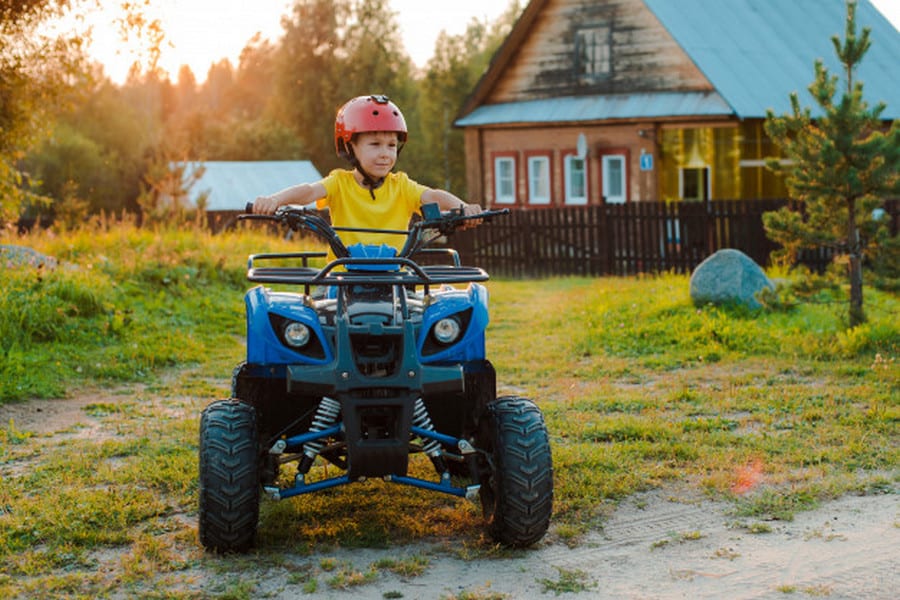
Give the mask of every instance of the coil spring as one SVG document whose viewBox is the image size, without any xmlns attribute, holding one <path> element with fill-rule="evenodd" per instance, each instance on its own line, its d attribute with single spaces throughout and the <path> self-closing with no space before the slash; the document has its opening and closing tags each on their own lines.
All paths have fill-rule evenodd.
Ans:
<svg viewBox="0 0 900 600">
<path fill-rule="evenodd" d="M 435 430 L 427 410 L 421 398 L 415 401 L 412 423 L 415 426 L 425 430 L 431 431 Z M 440 456 L 442 452 L 440 444 L 435 440 L 426 438 L 423 442 L 423 448 L 427 455 L 432 456 Z"/>
<path fill-rule="evenodd" d="M 335 424 L 340 413 L 341 406 L 339 402 L 329 397 L 323 397 L 313 418 L 309 431 L 312 432 L 320 432 Z M 317 456 L 324 446 L 324 442 L 320 439 L 311 441 L 304 444 L 304 454 L 313 459 Z"/>
</svg>

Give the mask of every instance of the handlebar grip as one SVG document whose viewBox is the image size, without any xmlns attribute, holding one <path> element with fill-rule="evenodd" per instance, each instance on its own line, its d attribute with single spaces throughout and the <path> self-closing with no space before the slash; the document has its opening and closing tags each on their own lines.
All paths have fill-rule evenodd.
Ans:
<svg viewBox="0 0 900 600">
<path fill-rule="evenodd" d="M 253 210 L 254 202 L 247 202 L 245 206 L 244 212 L 248 214 L 253 214 Z"/>
</svg>

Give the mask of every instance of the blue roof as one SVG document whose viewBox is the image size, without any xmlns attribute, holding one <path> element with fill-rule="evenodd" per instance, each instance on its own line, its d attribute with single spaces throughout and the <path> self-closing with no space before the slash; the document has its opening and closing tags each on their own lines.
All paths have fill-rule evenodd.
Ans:
<svg viewBox="0 0 900 600">
<path fill-rule="evenodd" d="M 820 114 L 812 97 L 806 89 L 814 79 L 814 60 L 821 59 L 831 75 L 844 76 L 830 38 L 835 35 L 843 39 L 846 26 L 846 0 L 658 0 L 643 0 L 650 9 L 740 118 L 763 118 L 770 107 L 778 114 L 790 112 L 789 94 L 798 91 L 801 106 L 810 107 L 814 116 Z M 869 26 L 871 46 L 858 67 L 855 79 L 863 83 L 863 95 L 871 107 L 882 101 L 888 105 L 881 118 L 888 119 L 900 118 L 900 32 L 867 0 L 859 0 L 856 15 L 857 32 Z"/>
<path fill-rule="evenodd" d="M 481 106 L 454 123 L 458 126 L 469 126 L 490 124 L 572 122 L 619 119 L 669 117 L 702 115 L 709 116 L 725 116 L 733 114 L 731 109 L 719 94 L 709 92 L 663 92 L 659 93 L 645 93 L 565 97 Z"/>
<path fill-rule="evenodd" d="M 209 161 L 187 163 L 184 175 L 186 179 L 199 167 L 205 167 L 203 175 L 190 189 L 191 202 L 196 204 L 196 200 L 202 193 L 208 193 L 207 210 L 211 211 L 226 210 L 244 210 L 246 204 L 261 195 L 268 195 L 295 184 L 319 181 L 322 177 L 310 161 Z"/>
<path fill-rule="evenodd" d="M 566 122 L 694 116 L 709 117 L 765 118 L 768 108 L 779 114 L 790 112 L 790 94 L 797 91 L 802 107 L 810 107 L 813 117 L 822 114 L 807 89 L 814 79 L 814 62 L 820 58 L 832 76 L 843 77 L 843 70 L 835 54 L 831 36 L 843 38 L 846 26 L 846 0 L 642 0 L 711 84 L 715 92 L 665 90 L 617 95 L 561 96 L 535 100 L 494 104 L 479 104 L 487 94 L 476 89 L 470 111 L 453 124 L 464 127 L 497 124 Z M 859 0 L 856 15 L 857 32 L 866 27 L 871 28 L 870 47 L 853 77 L 863 84 L 863 96 L 871 107 L 882 101 L 887 105 L 881 117 L 887 120 L 900 119 L 900 32 L 867 0 Z M 532 1 L 525 13 L 543 10 L 547 4 Z M 505 68 L 506 63 L 492 64 L 491 71 Z M 513 32 L 532 23 L 520 21 Z"/>
</svg>

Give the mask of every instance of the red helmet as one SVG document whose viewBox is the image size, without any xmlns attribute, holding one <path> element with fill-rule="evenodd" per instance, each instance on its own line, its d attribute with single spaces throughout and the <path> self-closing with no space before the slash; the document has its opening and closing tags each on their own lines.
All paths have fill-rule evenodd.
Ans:
<svg viewBox="0 0 900 600">
<path fill-rule="evenodd" d="M 400 145 L 404 144 L 407 138 L 407 128 L 405 120 L 399 108 L 384 95 L 371 95 L 369 96 L 359 96 L 348 101 L 337 112 L 335 123 L 335 143 L 338 156 L 349 158 L 350 153 L 348 145 L 354 134 L 364 132 L 385 131 L 397 133 Z"/>
</svg>

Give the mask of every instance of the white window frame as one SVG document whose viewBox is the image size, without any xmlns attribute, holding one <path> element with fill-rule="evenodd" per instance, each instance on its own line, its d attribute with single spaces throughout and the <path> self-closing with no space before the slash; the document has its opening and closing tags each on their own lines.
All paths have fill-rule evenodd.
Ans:
<svg viewBox="0 0 900 600">
<path fill-rule="evenodd" d="M 516 171 L 515 158 L 510 156 L 502 156 L 494 158 L 494 204 L 515 204 L 516 200 Z M 501 177 L 501 169 L 502 165 L 509 165 L 509 177 L 505 176 Z M 511 189 L 511 194 L 503 193 L 503 183 L 508 183 Z"/>
<path fill-rule="evenodd" d="M 627 202 L 627 162 L 625 154 L 608 154 L 602 156 L 602 177 L 603 181 L 602 190 L 602 194 L 606 203 L 613 204 L 619 204 Z M 612 181 L 611 168 L 611 161 L 621 161 L 621 171 L 619 181 L 621 192 L 620 194 L 613 195 L 610 191 Z"/>
<path fill-rule="evenodd" d="M 592 26 L 578 29 L 575 33 L 575 61 L 577 74 L 581 82 L 589 83 L 609 77 L 612 70 L 612 51 L 611 28 L 607 26 Z"/>
<path fill-rule="evenodd" d="M 570 205 L 586 205 L 588 200 L 587 196 L 588 192 L 587 169 L 587 158 L 580 158 L 576 155 L 570 154 L 565 156 L 564 161 L 565 204 Z M 582 194 L 576 195 L 573 193 L 575 178 L 580 173 L 573 169 L 575 161 L 581 161 L 581 168 L 580 172 Z"/>
<path fill-rule="evenodd" d="M 534 155 L 527 158 L 528 174 L 528 203 L 534 205 L 549 205 L 551 200 L 551 168 L 550 157 L 546 155 Z"/>
</svg>

